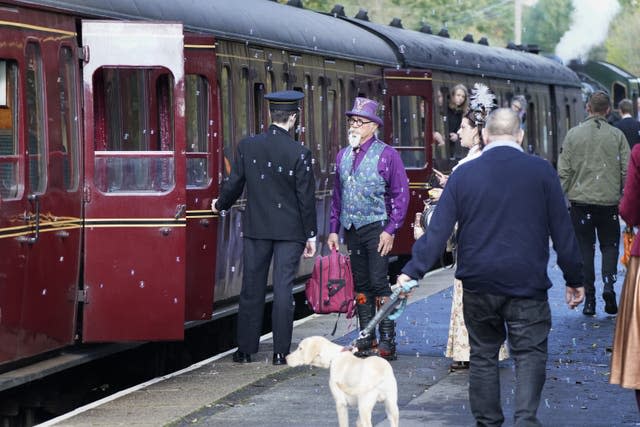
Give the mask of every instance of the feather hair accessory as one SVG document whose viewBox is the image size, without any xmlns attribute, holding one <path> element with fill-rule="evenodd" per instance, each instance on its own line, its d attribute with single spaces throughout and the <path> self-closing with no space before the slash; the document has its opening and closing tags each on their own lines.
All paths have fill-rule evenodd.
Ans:
<svg viewBox="0 0 640 427">
<path fill-rule="evenodd" d="M 495 96 L 486 85 L 479 83 L 475 83 L 473 89 L 471 90 L 470 103 L 470 108 L 477 124 L 484 124 L 488 115 L 495 106 Z"/>
</svg>

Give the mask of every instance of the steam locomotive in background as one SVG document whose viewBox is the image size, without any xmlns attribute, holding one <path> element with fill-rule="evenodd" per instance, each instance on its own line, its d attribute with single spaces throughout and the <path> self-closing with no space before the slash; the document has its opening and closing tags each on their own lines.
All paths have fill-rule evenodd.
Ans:
<svg viewBox="0 0 640 427">
<path fill-rule="evenodd" d="M 507 105 L 516 94 L 527 98 L 526 143 L 531 152 L 555 164 L 565 132 L 585 116 L 580 79 L 567 67 L 532 53 L 456 40 L 392 26 L 346 17 L 339 7 L 329 15 L 264 0 L 219 0 L 107 2 L 100 0 L 0 0 L 0 370 L 5 371 L 36 356 L 78 343 L 180 340 L 189 321 L 208 321 L 233 313 L 241 282 L 243 199 L 222 217 L 208 209 L 228 171 L 228 159 L 241 137 L 263 131 L 269 120 L 264 95 L 274 90 L 295 89 L 306 94 L 296 139 L 310 148 L 314 156 L 320 252 L 328 233 L 329 207 L 338 150 L 346 144 L 344 115 L 357 95 L 377 99 L 384 106 L 381 138 L 401 152 L 411 184 L 410 214 L 422 209 L 434 161 L 447 162 L 451 148 L 433 144 L 433 131 L 446 132 L 446 99 L 452 86 L 482 81 L 493 90 L 500 105 Z M 412 228 L 408 220 L 396 238 L 393 253 L 399 266 L 410 255 Z M 299 273 L 301 284 L 310 273 L 312 262 L 302 261 Z"/>
<path fill-rule="evenodd" d="M 633 100 L 633 105 L 637 107 L 637 100 L 640 95 L 640 78 L 632 74 L 618 66 L 604 61 L 593 61 L 571 61 L 569 67 L 576 72 L 582 83 L 584 96 L 587 97 L 596 90 L 602 90 L 609 93 L 613 104 L 612 107 L 617 108 L 618 103 L 623 99 L 627 98 Z"/>
</svg>

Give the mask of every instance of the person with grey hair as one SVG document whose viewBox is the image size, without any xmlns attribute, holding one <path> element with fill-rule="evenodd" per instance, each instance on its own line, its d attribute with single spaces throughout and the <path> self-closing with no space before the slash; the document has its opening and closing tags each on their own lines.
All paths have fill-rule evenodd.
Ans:
<svg viewBox="0 0 640 427">
<path fill-rule="evenodd" d="M 412 279 L 420 279 L 438 260 L 454 227 L 458 222 L 458 266 L 455 276 L 463 283 L 463 316 L 469 333 L 470 353 L 469 395 L 470 407 L 478 426 L 502 426 L 504 418 L 500 400 L 499 347 L 508 337 L 509 351 L 515 362 L 515 426 L 540 426 L 537 411 L 546 377 L 547 345 L 551 322 L 551 315 L 547 292 L 552 285 L 547 273 L 550 237 L 557 255 L 557 262 L 564 274 L 566 303 L 572 309 L 579 305 L 584 297 L 581 256 L 556 171 L 544 159 L 524 153 L 521 146 L 523 135 L 517 114 L 508 107 L 494 110 L 488 117 L 483 135 L 486 145 L 481 156 L 460 166 L 449 178 L 430 222 L 428 231 L 413 246 L 411 259 L 402 270 L 397 285 L 401 285 Z"/>
<path fill-rule="evenodd" d="M 619 252 L 620 228 L 618 213 L 618 206 L 625 180 L 630 150 L 627 142 L 622 132 L 607 123 L 606 117 L 610 110 L 611 101 L 608 94 L 603 91 L 596 91 L 591 96 L 587 104 L 588 118 L 568 131 L 564 140 L 558 162 L 558 172 L 563 190 L 571 204 L 570 214 L 583 257 L 583 273 L 585 281 L 586 297 L 583 314 L 589 316 L 596 315 L 596 297 L 594 260 L 596 237 L 596 232 L 602 256 L 601 273 L 603 284 L 602 297 L 605 303 L 604 311 L 608 314 L 616 314 L 618 310 L 614 285 L 617 279 L 617 268 Z"/>
<path fill-rule="evenodd" d="M 618 108 L 622 117 L 619 121 L 615 122 L 614 126 L 623 132 L 629 144 L 631 150 L 635 144 L 640 143 L 640 122 L 633 118 L 633 102 L 629 99 L 625 99 L 619 101 Z"/>
</svg>

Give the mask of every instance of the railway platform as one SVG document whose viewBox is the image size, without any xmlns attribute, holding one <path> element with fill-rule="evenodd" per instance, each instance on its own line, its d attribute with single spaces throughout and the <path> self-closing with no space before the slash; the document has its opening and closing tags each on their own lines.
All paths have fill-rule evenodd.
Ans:
<svg viewBox="0 0 640 427">
<path fill-rule="evenodd" d="M 222 427 L 319 426 L 338 425 L 334 403 L 328 387 L 328 370 L 306 367 L 272 366 L 271 361 L 272 350 L 270 335 L 265 335 L 260 346 L 260 352 L 251 364 L 241 365 L 230 361 L 233 350 L 196 364 L 175 374 L 155 379 L 46 422 L 41 426 L 218 426 Z M 544 426 L 639 426 L 640 421 L 633 392 L 608 384 L 610 350 L 616 318 L 603 313 L 603 302 L 598 301 L 597 316 L 585 317 L 580 310 L 570 311 L 564 303 L 564 286 L 561 272 L 552 258 L 548 271 L 554 284 L 549 294 L 554 326 L 550 335 L 547 378 L 538 414 Z M 392 362 L 399 389 L 400 425 L 429 427 L 444 426 L 471 426 L 475 423 L 468 407 L 468 371 L 449 372 L 450 359 L 444 358 L 452 294 L 453 272 L 450 268 L 429 272 L 413 295 L 397 326 L 398 360 Z M 292 351 L 302 338 L 313 335 L 323 335 L 341 344 L 348 344 L 356 335 L 356 323 L 340 317 L 335 337 L 330 336 L 336 320 L 335 315 L 314 315 L 295 323 Z M 514 371 L 512 359 L 501 363 L 502 400 L 507 426 L 513 425 Z M 374 426 L 388 426 L 382 405 L 377 403 L 373 415 Z M 356 409 L 350 408 L 350 425 L 355 425 Z"/>
</svg>

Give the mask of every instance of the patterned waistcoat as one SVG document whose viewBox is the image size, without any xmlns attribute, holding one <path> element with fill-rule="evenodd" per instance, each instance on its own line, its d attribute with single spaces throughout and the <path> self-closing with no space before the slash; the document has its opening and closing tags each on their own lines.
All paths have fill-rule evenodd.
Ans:
<svg viewBox="0 0 640 427">
<path fill-rule="evenodd" d="M 345 152 L 340 164 L 340 174 L 342 193 L 342 202 L 340 218 L 340 222 L 345 229 L 349 229 L 353 225 L 358 229 L 365 225 L 388 219 L 385 203 L 385 191 L 386 183 L 384 179 L 378 172 L 377 168 L 381 154 L 385 147 L 381 141 L 374 140 L 356 170 L 353 170 L 355 155 L 352 149 Z"/>
</svg>

